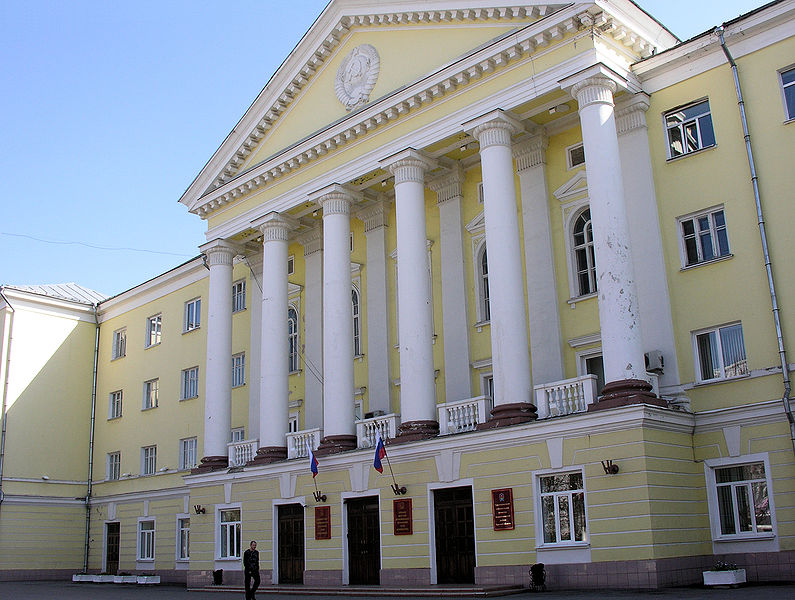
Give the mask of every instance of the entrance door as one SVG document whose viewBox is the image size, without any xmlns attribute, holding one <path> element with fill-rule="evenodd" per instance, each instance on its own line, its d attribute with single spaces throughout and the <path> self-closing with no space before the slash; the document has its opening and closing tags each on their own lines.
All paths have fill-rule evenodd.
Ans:
<svg viewBox="0 0 795 600">
<path fill-rule="evenodd" d="M 346 500 L 348 531 L 347 535 L 348 545 L 349 583 L 353 585 L 380 585 L 380 546 L 379 505 L 377 497 L 360 498 Z"/>
<path fill-rule="evenodd" d="M 301 504 L 278 505 L 278 583 L 283 584 L 303 584 L 305 535 L 304 524 L 304 508 Z"/>
<path fill-rule="evenodd" d="M 117 574 L 119 567 L 120 530 L 120 523 L 106 523 L 106 561 L 105 572 L 109 574 Z"/>
<path fill-rule="evenodd" d="M 472 496 L 471 487 L 452 488 L 434 490 L 435 539 L 436 549 L 437 583 L 441 584 L 456 583 L 474 583 L 475 553 L 474 526 Z"/>
</svg>

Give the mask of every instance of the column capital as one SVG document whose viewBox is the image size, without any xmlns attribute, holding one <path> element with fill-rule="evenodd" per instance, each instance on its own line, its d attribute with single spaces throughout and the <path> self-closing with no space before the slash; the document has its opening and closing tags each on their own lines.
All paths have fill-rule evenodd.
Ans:
<svg viewBox="0 0 795 600">
<path fill-rule="evenodd" d="M 465 132 L 473 136 L 479 143 L 482 150 L 491 146 L 511 146 L 511 136 L 525 130 L 520 121 L 501 109 L 497 109 L 461 125 Z"/>
<path fill-rule="evenodd" d="M 412 148 L 406 149 L 378 162 L 382 168 L 388 170 L 395 178 L 395 184 L 410 182 L 424 183 L 425 176 L 425 172 L 433 169 L 437 167 L 438 163 L 424 154 Z"/>
<path fill-rule="evenodd" d="M 593 104 L 606 104 L 613 106 L 613 95 L 618 88 L 626 90 L 629 86 L 626 79 L 602 63 L 599 63 L 559 81 L 561 88 L 568 91 L 578 102 L 579 110 Z"/>
<path fill-rule="evenodd" d="M 304 256 L 308 256 L 322 250 L 323 246 L 322 228 L 318 226 L 299 236 L 297 240 L 304 248 Z"/>
<path fill-rule="evenodd" d="M 365 234 L 376 229 L 386 227 L 387 223 L 387 213 L 385 200 L 380 199 L 373 204 L 362 209 L 357 216 L 363 221 Z"/>
<path fill-rule="evenodd" d="M 463 195 L 463 189 L 464 174 L 463 169 L 460 164 L 456 161 L 449 172 L 429 182 L 428 187 L 437 194 L 437 206 L 455 198 L 461 198 Z"/>
<path fill-rule="evenodd" d="M 645 115 L 650 106 L 650 96 L 644 92 L 639 92 L 628 99 L 619 103 L 616 107 L 616 124 L 618 136 L 639 128 L 645 129 L 647 127 Z"/>
<path fill-rule="evenodd" d="M 337 214 L 350 215 L 351 205 L 361 199 L 359 194 L 337 183 L 333 183 L 310 194 L 309 199 L 317 203 L 323 210 L 323 217 L 333 214 Z"/>
<path fill-rule="evenodd" d="M 286 215 L 276 212 L 272 212 L 260 218 L 252 221 L 252 225 L 261 231 L 263 235 L 263 243 L 271 241 L 283 241 L 285 242 L 289 240 L 289 233 L 296 228 L 298 224 L 295 219 Z"/>
<path fill-rule="evenodd" d="M 546 135 L 540 134 L 531 138 L 521 141 L 513 146 L 513 155 L 516 162 L 517 170 L 520 173 L 531 168 L 546 164 L 546 150 L 549 142 Z"/>
<path fill-rule="evenodd" d="M 233 258 L 238 254 L 238 248 L 231 243 L 221 239 L 217 239 L 200 246 L 201 251 L 206 257 L 208 266 L 225 265 L 232 265 Z"/>
</svg>

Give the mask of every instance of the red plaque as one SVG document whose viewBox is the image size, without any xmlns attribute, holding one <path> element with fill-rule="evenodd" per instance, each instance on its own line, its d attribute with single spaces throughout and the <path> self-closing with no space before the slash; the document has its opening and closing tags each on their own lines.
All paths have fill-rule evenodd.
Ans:
<svg viewBox="0 0 795 600">
<path fill-rule="evenodd" d="M 319 506 L 315 508 L 315 540 L 326 540 L 331 539 L 331 510 L 329 506 Z"/>
<path fill-rule="evenodd" d="M 514 513 L 512 493 L 512 488 L 492 490 L 493 518 L 493 530 L 510 530 L 514 529 Z"/>
<path fill-rule="evenodd" d="M 394 535 L 413 535 L 412 502 L 412 498 L 405 498 L 403 499 L 393 499 L 393 521 Z"/>
</svg>

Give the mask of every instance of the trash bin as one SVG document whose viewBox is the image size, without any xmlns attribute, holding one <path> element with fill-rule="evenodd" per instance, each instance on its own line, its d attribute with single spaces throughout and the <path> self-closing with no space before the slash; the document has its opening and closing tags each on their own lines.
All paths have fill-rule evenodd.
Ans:
<svg viewBox="0 0 795 600">
<path fill-rule="evenodd" d="M 213 584 L 216 585 L 222 585 L 223 583 L 223 569 L 213 570 Z"/>
</svg>

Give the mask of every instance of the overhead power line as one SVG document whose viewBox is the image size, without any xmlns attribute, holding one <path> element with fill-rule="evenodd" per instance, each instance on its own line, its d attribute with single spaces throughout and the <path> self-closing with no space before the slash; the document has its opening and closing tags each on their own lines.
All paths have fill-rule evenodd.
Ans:
<svg viewBox="0 0 795 600">
<path fill-rule="evenodd" d="M 69 241 L 47 240 L 35 237 L 30 235 L 5 232 L 0 232 L 1 235 L 24 238 L 39 242 L 58 245 L 75 245 L 82 246 L 94 249 L 113 251 L 127 251 L 185 257 L 194 256 L 191 254 L 179 253 L 138 248 L 126 247 L 121 247 L 103 246 L 76 241 Z"/>
</svg>

